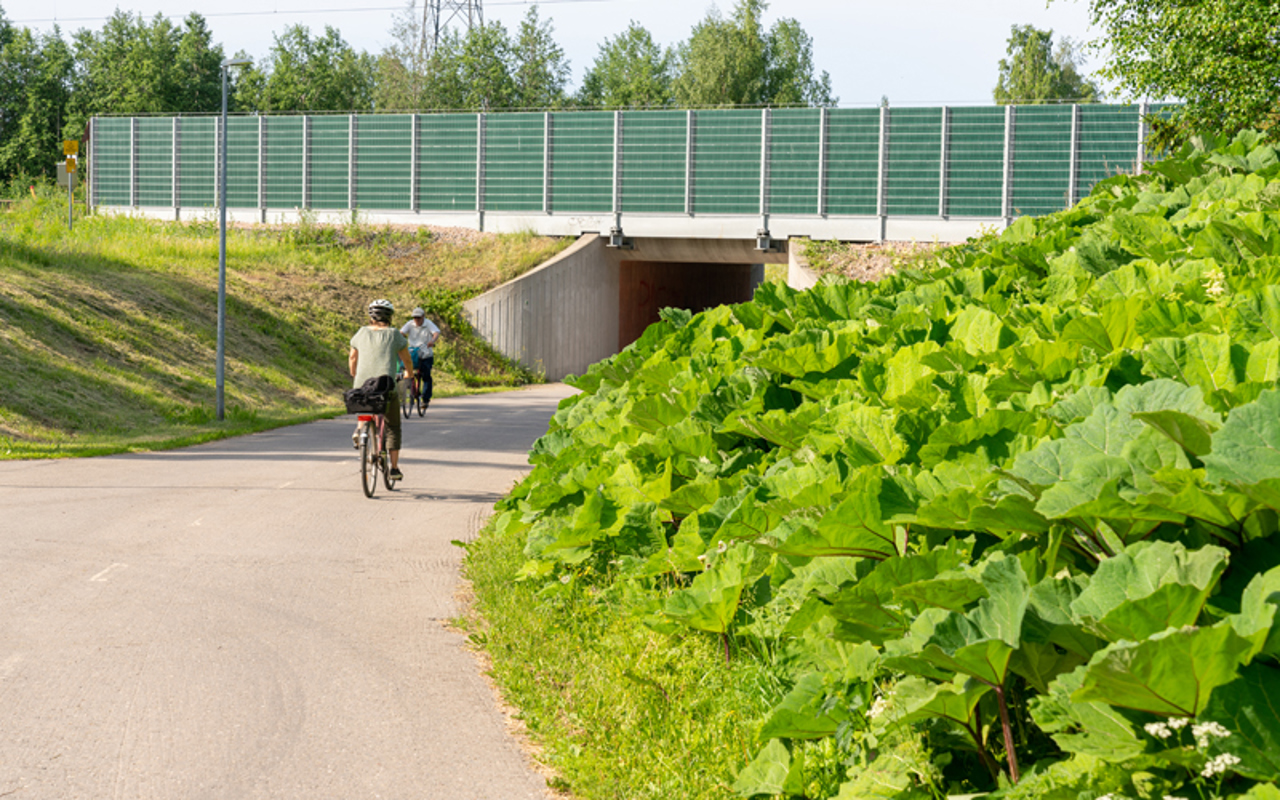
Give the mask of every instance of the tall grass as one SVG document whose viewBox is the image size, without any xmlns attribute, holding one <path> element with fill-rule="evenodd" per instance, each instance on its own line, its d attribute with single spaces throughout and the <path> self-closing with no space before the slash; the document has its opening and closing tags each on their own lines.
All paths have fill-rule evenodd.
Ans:
<svg viewBox="0 0 1280 800">
<path fill-rule="evenodd" d="M 21 199 L 0 216 L 0 458 L 93 454 L 178 445 L 340 413 L 340 391 L 349 384 L 346 359 L 348 337 L 365 320 L 363 309 L 372 297 L 386 297 L 404 312 L 443 287 L 466 285 L 479 292 L 554 254 L 568 242 L 529 237 L 483 237 L 470 244 L 436 243 L 427 232 L 387 230 L 353 224 L 337 229 L 316 227 L 233 228 L 228 232 L 226 382 L 227 422 L 214 422 L 218 229 L 212 213 L 181 223 L 78 213 L 73 230 L 67 231 L 66 195 L 52 188 L 38 188 L 35 196 Z M 437 392 L 447 395 L 471 390 L 463 376 L 479 384 L 509 385 L 530 379 L 499 358 L 490 357 L 461 376 L 445 367 L 438 372 Z M 447 346 L 476 349 L 466 330 L 453 333 Z"/>
</svg>

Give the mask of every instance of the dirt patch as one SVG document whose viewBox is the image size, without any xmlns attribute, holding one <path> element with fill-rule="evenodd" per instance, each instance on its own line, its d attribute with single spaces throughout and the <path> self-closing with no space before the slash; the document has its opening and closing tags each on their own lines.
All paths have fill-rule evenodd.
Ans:
<svg viewBox="0 0 1280 800">
<path fill-rule="evenodd" d="M 951 244 L 949 243 L 891 242 L 873 243 L 824 242 L 808 242 L 805 253 L 811 269 L 821 274 L 839 274 L 860 281 L 875 282 L 902 267 L 929 260 L 932 253 Z"/>
</svg>

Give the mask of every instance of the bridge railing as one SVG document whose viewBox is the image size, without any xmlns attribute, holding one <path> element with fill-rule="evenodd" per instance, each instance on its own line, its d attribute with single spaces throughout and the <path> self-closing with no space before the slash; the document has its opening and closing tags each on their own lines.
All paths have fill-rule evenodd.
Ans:
<svg viewBox="0 0 1280 800">
<path fill-rule="evenodd" d="M 91 121 L 89 157 L 91 202 L 95 206 L 173 212 L 216 208 L 217 152 L 221 135 L 227 136 L 228 209 L 248 210 L 264 220 L 271 211 L 423 215 L 486 228 L 486 216 L 575 219 L 588 229 L 606 219 L 620 226 L 624 216 L 655 215 L 670 218 L 741 218 L 767 231 L 771 219 L 908 218 L 1008 220 L 1020 215 L 1049 213 L 1072 205 L 1102 177 L 1142 169 L 1145 105 L 1035 105 L 994 107 L 818 109 L 746 109 L 345 115 L 233 116 L 223 132 L 218 117 L 96 117 Z"/>
</svg>

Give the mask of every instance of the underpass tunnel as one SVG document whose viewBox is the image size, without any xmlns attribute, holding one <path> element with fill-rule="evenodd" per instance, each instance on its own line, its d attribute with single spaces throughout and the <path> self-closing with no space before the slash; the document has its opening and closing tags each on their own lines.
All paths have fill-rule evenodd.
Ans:
<svg viewBox="0 0 1280 800">
<path fill-rule="evenodd" d="M 686 309 L 695 313 L 721 305 L 736 304 L 751 300 L 756 287 L 764 280 L 764 265 L 758 264 L 677 262 L 621 259 L 619 263 L 618 342 L 619 351 L 638 339 L 649 325 L 659 321 L 659 310 L 669 307 Z"/>
</svg>

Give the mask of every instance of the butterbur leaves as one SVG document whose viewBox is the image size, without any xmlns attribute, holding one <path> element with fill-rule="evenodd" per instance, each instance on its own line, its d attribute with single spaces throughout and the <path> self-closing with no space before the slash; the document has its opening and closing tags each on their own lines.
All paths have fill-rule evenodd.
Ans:
<svg viewBox="0 0 1280 800">
<path fill-rule="evenodd" d="M 742 545 L 737 545 L 726 550 L 711 568 L 695 577 L 690 587 L 671 593 L 663 607 L 663 612 L 667 618 L 692 628 L 712 633 L 725 633 L 736 615 L 740 598 L 746 582 L 745 568 L 751 563 L 751 549 Z"/>
<path fill-rule="evenodd" d="M 1210 737 L 1208 751 L 1210 756 L 1228 753 L 1241 760 L 1231 768 L 1233 772 L 1261 781 L 1280 782 L 1280 669 L 1261 663 L 1254 663 L 1242 669 L 1237 679 L 1215 688 L 1200 716 L 1203 721 L 1216 722 L 1230 733 L 1227 737 Z"/>
<path fill-rule="evenodd" d="M 1237 634 L 1226 622 L 1210 627 L 1188 627 L 1161 632 L 1142 642 L 1120 641 L 1096 653 L 1086 667 L 1081 687 L 1071 695 L 1073 700 L 1085 702 L 1094 701 L 1164 716 L 1196 716 L 1204 709 L 1213 690 L 1232 681 L 1239 666 L 1249 655 L 1252 644 Z"/>
</svg>

